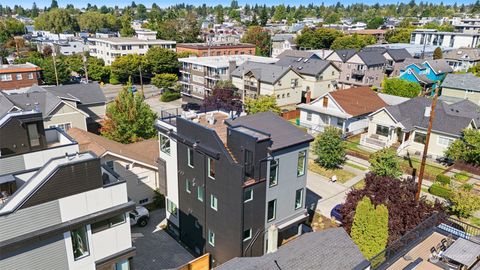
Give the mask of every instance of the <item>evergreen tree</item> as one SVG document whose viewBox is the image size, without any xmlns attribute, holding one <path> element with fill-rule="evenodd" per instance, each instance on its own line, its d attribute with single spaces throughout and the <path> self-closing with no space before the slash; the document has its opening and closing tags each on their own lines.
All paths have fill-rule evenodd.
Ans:
<svg viewBox="0 0 480 270">
<path fill-rule="evenodd" d="M 267 6 L 266 8 L 265 4 L 261 10 L 260 15 L 260 24 L 261 26 L 265 26 L 267 24 L 269 15 L 268 16 Z"/>
<path fill-rule="evenodd" d="M 355 212 L 354 219 L 351 230 L 351 235 L 352 239 L 357 245 L 364 256 L 369 260 L 380 252 L 385 249 L 388 241 L 388 210 L 386 206 L 382 204 L 375 207 L 372 203 L 369 197 L 365 196 L 358 203 Z"/>
<path fill-rule="evenodd" d="M 157 116 L 151 109 L 144 99 L 143 93 L 139 92 L 134 94 L 130 91 L 131 87 L 131 84 L 127 84 L 121 91 L 115 100 L 107 106 L 106 117 L 104 124 L 101 130 L 101 135 L 121 143 L 131 143 L 152 138 L 156 136 L 156 131 L 154 127 L 154 123 Z"/>
<path fill-rule="evenodd" d="M 438 47 L 434 50 L 433 55 L 433 59 L 435 60 L 444 58 L 443 57 L 443 53 L 441 48 L 439 47 Z"/>
<path fill-rule="evenodd" d="M 31 16 L 32 18 L 36 18 L 39 14 L 39 10 L 35 2 L 34 2 L 32 6 L 31 12 Z"/>
<path fill-rule="evenodd" d="M 344 143 L 341 138 L 342 132 L 340 129 L 330 126 L 325 128 L 324 132 L 318 135 L 315 139 L 313 146 L 313 151 L 317 157 L 316 162 L 323 167 L 329 169 L 333 169 L 337 168 L 345 162 L 345 147 Z"/>
<path fill-rule="evenodd" d="M 51 4 L 50 9 L 58 8 L 59 7 L 58 4 L 57 0 L 52 0 Z"/>
<path fill-rule="evenodd" d="M 123 37 L 131 37 L 135 34 L 135 30 L 131 27 L 132 18 L 129 10 L 126 10 L 125 14 L 122 16 L 121 20 L 121 24 L 120 35 Z"/>
<path fill-rule="evenodd" d="M 378 151 L 371 155 L 371 157 L 369 161 L 371 165 L 370 166 L 370 171 L 374 174 L 378 176 L 383 176 L 395 178 L 401 177 L 402 173 L 399 160 L 396 154 L 396 151 L 390 148 L 385 148 Z"/>
</svg>

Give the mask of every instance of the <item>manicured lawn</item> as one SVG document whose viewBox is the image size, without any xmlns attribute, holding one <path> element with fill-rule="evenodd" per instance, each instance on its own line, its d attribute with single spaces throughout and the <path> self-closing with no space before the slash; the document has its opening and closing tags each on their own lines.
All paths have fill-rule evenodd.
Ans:
<svg viewBox="0 0 480 270">
<path fill-rule="evenodd" d="M 365 167 L 354 163 L 348 162 L 346 162 L 345 165 L 349 165 L 348 166 L 362 171 L 366 171 L 369 169 Z"/>
<path fill-rule="evenodd" d="M 472 225 L 477 226 L 475 227 L 480 227 L 480 218 L 472 216 L 471 218 L 470 216 L 469 223 Z"/>
<path fill-rule="evenodd" d="M 454 174 L 454 179 L 460 182 L 464 183 L 468 181 L 470 177 L 470 176 L 467 172 L 463 171 L 459 172 L 458 172 Z"/>
<path fill-rule="evenodd" d="M 338 182 L 343 183 L 344 183 L 354 177 L 355 177 L 355 174 L 351 172 L 340 169 L 328 170 L 322 167 L 316 163 L 312 160 L 309 160 L 309 170 L 310 170 L 325 177 L 329 179 L 334 175 L 336 175 L 337 179 Z"/>
<path fill-rule="evenodd" d="M 346 149 L 351 151 L 355 152 L 368 156 L 369 156 L 374 152 L 371 152 L 360 147 L 360 135 L 356 135 L 358 136 L 355 136 L 348 138 L 345 142 Z"/>
<path fill-rule="evenodd" d="M 434 164 L 427 162 L 426 161 L 425 170 L 425 174 L 427 174 L 433 176 L 432 180 L 435 179 L 436 175 L 443 173 L 444 172 L 446 168 L 439 165 Z M 417 170 L 417 175 L 418 175 L 421 162 L 422 161 L 410 156 L 410 160 L 402 158 L 401 163 L 401 167 L 405 169 L 414 168 L 418 169 Z M 411 160 L 411 165 L 410 163 Z"/>
</svg>

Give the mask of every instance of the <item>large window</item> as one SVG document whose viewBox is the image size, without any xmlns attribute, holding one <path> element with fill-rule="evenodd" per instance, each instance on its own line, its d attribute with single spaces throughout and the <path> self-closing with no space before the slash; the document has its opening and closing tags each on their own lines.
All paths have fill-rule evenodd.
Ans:
<svg viewBox="0 0 480 270">
<path fill-rule="evenodd" d="M 96 233 L 110 228 L 123 223 L 125 222 L 125 214 L 121 214 L 107 219 L 91 224 L 92 233 Z"/>
<path fill-rule="evenodd" d="M 437 142 L 440 145 L 448 147 L 454 140 L 451 138 L 440 136 L 439 135 Z"/>
<path fill-rule="evenodd" d="M 211 246 L 215 246 L 215 233 L 209 229 L 208 232 L 208 242 Z"/>
<path fill-rule="evenodd" d="M 252 200 L 253 200 L 253 190 L 247 190 L 245 191 L 244 192 L 244 202 L 248 202 Z"/>
<path fill-rule="evenodd" d="M 414 140 L 414 142 L 422 144 L 425 144 L 426 140 L 426 133 L 418 132 L 420 131 L 415 131 Z"/>
<path fill-rule="evenodd" d="M 115 270 L 129 270 L 130 268 L 130 264 L 128 259 L 125 259 L 115 263 Z"/>
<path fill-rule="evenodd" d="M 0 74 L 0 81 L 11 81 L 12 79 L 12 74 Z"/>
<path fill-rule="evenodd" d="M 389 132 L 389 128 L 385 126 L 379 125 L 377 124 L 376 130 L 376 134 L 381 136 L 388 137 Z"/>
<path fill-rule="evenodd" d="M 30 143 L 31 148 L 32 147 L 39 146 L 40 144 L 40 139 L 38 131 L 38 128 L 36 123 L 32 124 L 28 124 L 27 126 Z"/>
<path fill-rule="evenodd" d="M 80 259 L 89 255 L 89 248 L 87 231 L 85 226 L 82 227 L 72 231 L 71 232 L 72 247 L 73 251 L 74 259 L 76 260 Z"/>
<path fill-rule="evenodd" d="M 188 164 L 192 169 L 194 166 L 194 161 L 193 156 L 194 158 L 194 152 L 193 148 L 190 148 L 189 146 L 187 153 Z"/>
<path fill-rule="evenodd" d="M 168 198 L 167 201 L 167 211 L 171 214 L 175 216 L 177 216 L 177 208 L 176 204 L 171 201 Z"/>
<path fill-rule="evenodd" d="M 279 163 L 278 159 L 277 159 L 270 161 L 270 167 L 269 184 L 269 188 L 278 184 Z"/>
<path fill-rule="evenodd" d="M 272 200 L 268 202 L 267 216 L 267 220 L 270 221 L 274 220 L 276 217 L 276 199 Z"/>
<path fill-rule="evenodd" d="M 254 172 L 253 159 L 253 152 L 249 150 L 245 149 L 244 152 L 245 161 L 244 159 L 245 175 L 247 177 L 253 177 Z"/>
<path fill-rule="evenodd" d="M 218 201 L 216 196 L 212 194 L 211 195 L 210 200 L 210 204 L 211 208 L 217 211 L 218 207 Z"/>
<path fill-rule="evenodd" d="M 298 209 L 302 207 L 303 203 L 303 189 L 298 189 L 300 190 L 296 190 L 295 201 L 295 209 Z"/>
<path fill-rule="evenodd" d="M 298 155 L 297 172 L 297 176 L 302 176 L 305 174 L 306 160 L 306 150 L 302 150 L 304 151 L 300 151 Z"/>
<path fill-rule="evenodd" d="M 308 121 L 312 121 L 312 113 L 311 112 L 307 112 L 306 115 L 306 120 Z"/>
<path fill-rule="evenodd" d="M 207 164 L 208 166 L 208 176 L 213 179 L 215 179 L 215 160 L 209 157 L 208 160 Z"/>
<path fill-rule="evenodd" d="M 63 123 L 61 124 L 51 125 L 48 127 L 57 127 L 63 131 L 68 131 L 71 127 L 71 123 Z"/>
<path fill-rule="evenodd" d="M 243 233 L 243 241 L 247 241 L 247 240 L 251 239 L 252 235 L 252 229 L 250 228 L 251 229 L 244 230 Z"/>
<path fill-rule="evenodd" d="M 197 186 L 197 199 L 202 202 L 204 201 L 204 188 L 200 186 Z"/>
<path fill-rule="evenodd" d="M 160 148 L 161 152 L 165 153 L 166 154 L 170 155 L 171 148 L 170 147 L 170 141 L 169 137 L 166 136 L 162 134 L 160 134 Z"/>
</svg>

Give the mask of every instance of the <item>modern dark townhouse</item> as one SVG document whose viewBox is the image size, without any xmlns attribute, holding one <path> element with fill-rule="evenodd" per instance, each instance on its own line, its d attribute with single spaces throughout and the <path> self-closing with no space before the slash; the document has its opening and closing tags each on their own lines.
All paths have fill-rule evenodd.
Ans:
<svg viewBox="0 0 480 270">
<path fill-rule="evenodd" d="M 278 246 L 283 240 L 298 234 L 302 224 L 308 216 L 305 210 L 305 192 L 309 143 L 313 138 L 275 114 L 270 112 L 238 117 L 233 120 L 228 113 L 219 112 L 191 115 L 179 115 L 164 111 L 156 126 L 159 132 L 160 147 L 159 172 L 166 180 L 166 192 L 168 228 L 185 244 L 198 255 L 210 252 L 213 265 L 218 265 L 235 257 L 252 256 L 260 256 L 267 252 L 267 246 Z M 272 225 L 279 231 L 269 239 L 267 232 Z"/>
<path fill-rule="evenodd" d="M 90 152 L 78 153 L 78 144 L 58 128 L 44 129 L 42 114 L 35 111 L 18 111 L 5 114 L 0 121 L 0 269 L 130 269 L 130 259 L 135 253 L 135 248 L 131 245 L 130 224 L 126 213 L 135 208 L 134 204 L 128 201 L 126 185 L 114 172 L 100 165 L 100 159 Z"/>
</svg>

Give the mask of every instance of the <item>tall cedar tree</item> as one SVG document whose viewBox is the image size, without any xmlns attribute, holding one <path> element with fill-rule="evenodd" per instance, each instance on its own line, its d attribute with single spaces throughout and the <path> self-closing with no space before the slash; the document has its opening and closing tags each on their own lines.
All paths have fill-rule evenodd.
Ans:
<svg viewBox="0 0 480 270">
<path fill-rule="evenodd" d="M 313 152 L 317 155 L 317 159 L 315 161 L 323 167 L 328 169 L 332 169 L 337 168 L 344 163 L 345 159 L 345 147 L 344 143 L 341 138 L 342 132 L 341 130 L 330 126 L 325 128 L 324 132 L 318 135 L 315 140 L 313 147 Z"/>
<path fill-rule="evenodd" d="M 433 59 L 435 60 L 444 58 L 443 57 L 443 53 L 441 48 L 439 47 L 438 47 L 434 50 L 433 55 Z"/>
<path fill-rule="evenodd" d="M 131 143 L 155 137 L 156 131 L 154 127 L 154 123 L 157 116 L 151 109 L 148 104 L 144 100 L 143 93 L 139 92 L 132 94 L 130 90 L 131 85 L 129 84 L 123 88 L 113 103 L 112 103 L 107 106 L 106 117 L 104 124 L 101 130 L 101 134 L 106 137 L 121 143 Z"/>
<path fill-rule="evenodd" d="M 365 187 L 362 189 L 353 189 L 347 194 L 347 198 L 340 210 L 343 218 L 342 223 L 347 232 L 351 234 L 352 225 L 354 220 L 355 210 L 360 200 L 365 196 L 369 197 L 374 205 L 384 204 L 388 209 L 389 237 L 388 242 L 391 243 L 399 238 L 436 212 L 441 215 L 445 214 L 442 204 L 438 200 L 434 203 L 428 202 L 425 198 L 421 198 L 418 203 L 415 200 L 415 195 L 417 188 L 415 181 L 410 178 L 402 181 L 388 177 L 382 177 L 369 173 L 365 179 Z"/>
<path fill-rule="evenodd" d="M 388 239 L 388 210 L 386 206 L 382 204 L 375 207 L 368 196 L 364 196 L 361 201 L 357 205 L 355 212 L 354 219 L 351 230 L 351 235 L 352 239 L 357 245 L 364 256 L 369 259 L 385 249 Z"/>
</svg>

